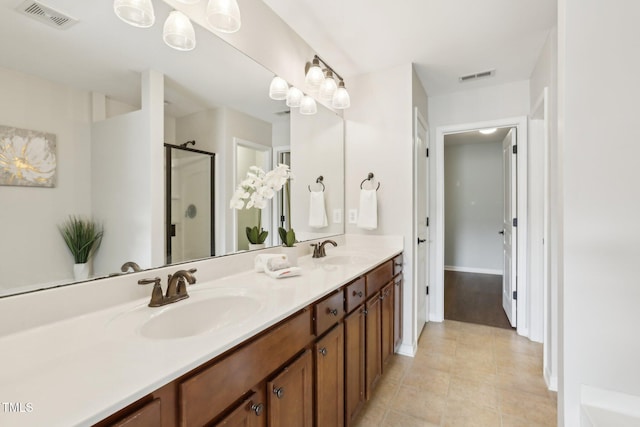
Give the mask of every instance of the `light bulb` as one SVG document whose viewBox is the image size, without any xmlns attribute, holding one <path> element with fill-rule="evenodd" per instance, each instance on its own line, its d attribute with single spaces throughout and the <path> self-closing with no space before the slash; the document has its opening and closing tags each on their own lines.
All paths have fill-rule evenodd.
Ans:
<svg viewBox="0 0 640 427">
<path fill-rule="evenodd" d="M 153 6 L 150 0 L 114 0 L 114 12 L 123 21 L 133 26 L 141 28 L 147 28 L 152 26 L 155 22 L 155 18 Z"/>
<path fill-rule="evenodd" d="M 286 99 L 289 89 L 287 82 L 280 77 L 276 76 L 272 79 L 269 90 L 269 95 L 271 99 L 278 100 L 282 100 Z"/>
<path fill-rule="evenodd" d="M 239 30 L 241 26 L 241 18 L 239 8 L 236 0 L 209 0 L 206 10 L 206 20 L 213 29 L 226 33 L 233 33 Z"/>
<path fill-rule="evenodd" d="M 304 115 L 312 115 L 317 113 L 317 105 L 315 99 L 309 96 L 305 95 L 302 99 L 301 101 L 300 108 L 300 113 Z"/>
<path fill-rule="evenodd" d="M 302 99 L 304 95 L 302 91 L 297 88 L 293 86 L 289 88 L 286 99 L 286 105 L 293 108 L 298 107 L 300 107 Z"/>
<path fill-rule="evenodd" d="M 194 49 L 196 45 L 195 32 L 192 24 L 188 17 L 179 11 L 172 11 L 165 22 L 163 29 L 163 39 L 167 45 L 175 49 L 183 51 L 189 51 Z"/>
</svg>

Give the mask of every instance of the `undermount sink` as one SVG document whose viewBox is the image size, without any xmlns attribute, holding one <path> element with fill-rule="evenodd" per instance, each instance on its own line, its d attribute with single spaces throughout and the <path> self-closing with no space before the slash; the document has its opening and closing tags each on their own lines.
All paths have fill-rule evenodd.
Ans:
<svg viewBox="0 0 640 427">
<path fill-rule="evenodd" d="M 252 316 L 261 306 L 260 300 L 254 297 L 246 296 L 216 296 L 188 304 L 179 302 L 154 316 L 144 323 L 138 332 L 143 336 L 155 339 L 173 339 L 193 336 L 217 330 L 235 324 Z"/>
<path fill-rule="evenodd" d="M 375 261 L 375 258 L 366 255 L 356 254 L 342 254 L 340 255 L 328 255 L 323 259 L 323 263 L 333 265 L 358 265 L 371 263 Z"/>
</svg>

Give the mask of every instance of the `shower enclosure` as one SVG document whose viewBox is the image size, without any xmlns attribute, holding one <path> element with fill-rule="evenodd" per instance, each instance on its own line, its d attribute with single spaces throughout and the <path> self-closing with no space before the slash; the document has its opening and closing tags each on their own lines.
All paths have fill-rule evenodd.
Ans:
<svg viewBox="0 0 640 427">
<path fill-rule="evenodd" d="M 215 154 L 193 148 L 187 148 L 188 142 L 179 146 L 165 143 L 165 203 L 166 235 L 165 239 L 166 255 L 166 263 L 168 264 L 209 257 L 215 255 L 215 218 L 214 199 Z"/>
</svg>

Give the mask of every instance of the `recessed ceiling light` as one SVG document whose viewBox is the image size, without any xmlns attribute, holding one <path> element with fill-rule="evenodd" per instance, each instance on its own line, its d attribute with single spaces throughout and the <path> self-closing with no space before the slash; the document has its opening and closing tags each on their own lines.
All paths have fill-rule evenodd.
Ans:
<svg viewBox="0 0 640 427">
<path fill-rule="evenodd" d="M 487 129 L 482 129 L 478 131 L 481 133 L 486 135 L 494 133 L 497 131 L 497 128 L 485 128 Z"/>
</svg>

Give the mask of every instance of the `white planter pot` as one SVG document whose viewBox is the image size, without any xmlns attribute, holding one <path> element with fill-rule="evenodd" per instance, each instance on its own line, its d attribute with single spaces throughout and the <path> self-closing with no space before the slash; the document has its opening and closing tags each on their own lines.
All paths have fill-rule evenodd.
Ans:
<svg viewBox="0 0 640 427">
<path fill-rule="evenodd" d="M 78 264 L 74 264 L 73 269 L 74 279 L 77 281 L 87 280 L 89 278 L 90 270 L 89 263 L 80 263 Z"/>
<path fill-rule="evenodd" d="M 297 266 L 298 256 L 298 248 L 297 246 L 289 247 L 285 246 L 281 246 L 281 252 L 286 255 L 292 267 L 293 266 Z"/>
<path fill-rule="evenodd" d="M 265 243 L 257 244 L 249 243 L 249 250 L 265 249 Z"/>
</svg>

